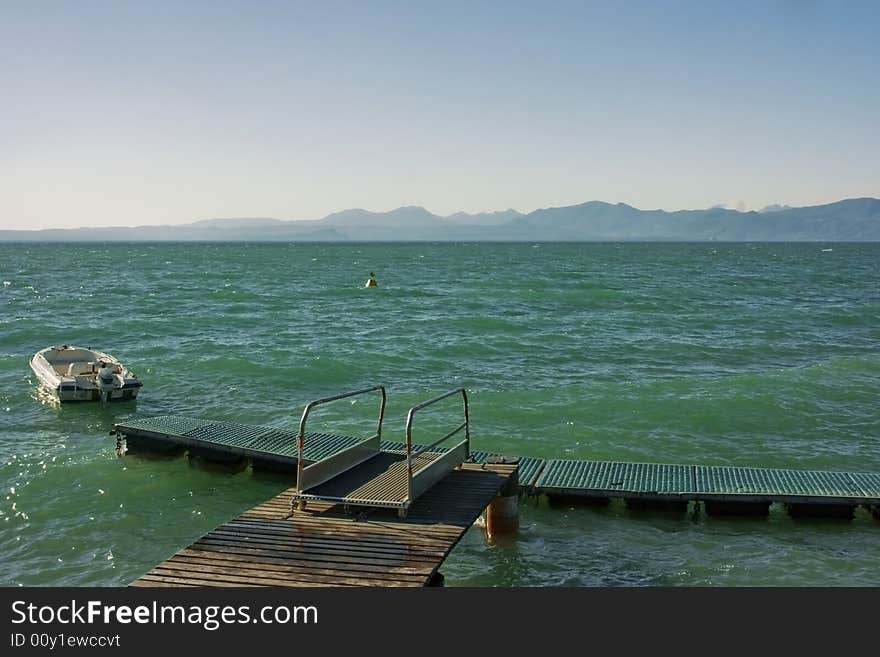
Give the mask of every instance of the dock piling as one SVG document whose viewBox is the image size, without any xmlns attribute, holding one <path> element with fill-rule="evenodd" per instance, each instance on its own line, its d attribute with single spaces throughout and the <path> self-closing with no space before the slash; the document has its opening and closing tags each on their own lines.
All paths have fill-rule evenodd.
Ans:
<svg viewBox="0 0 880 657">
<path fill-rule="evenodd" d="M 491 503 L 485 509 L 485 528 L 488 539 L 492 540 L 496 536 L 515 533 L 519 525 L 518 505 L 519 493 L 518 468 L 515 468 Z M 519 457 L 492 456 L 486 460 L 486 464 L 497 464 L 518 465 Z"/>
</svg>

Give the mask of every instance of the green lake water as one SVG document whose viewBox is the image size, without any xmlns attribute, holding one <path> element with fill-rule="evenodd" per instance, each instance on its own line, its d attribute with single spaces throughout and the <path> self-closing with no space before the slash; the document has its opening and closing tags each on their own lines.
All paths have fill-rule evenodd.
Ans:
<svg viewBox="0 0 880 657">
<path fill-rule="evenodd" d="M 283 478 L 214 469 L 182 458 L 116 457 L 112 424 L 131 418 L 168 414 L 296 428 L 303 406 L 311 399 L 382 382 L 389 390 L 384 439 L 401 440 L 408 407 L 456 386 L 470 391 L 473 448 L 538 457 L 880 472 L 880 244 L 305 244 L 141 243 L 137 244 L 0 244 L 0 585 L 125 585 L 197 537 L 289 485 Z M 617 502 L 605 508 L 553 507 L 541 499 L 523 502 L 517 538 L 489 546 L 478 529 L 470 530 L 442 568 L 448 586 L 673 585 L 841 586 L 880 585 L 880 524 L 861 508 L 853 521 L 793 520 L 775 505 L 767 519 L 742 519 L 629 511 Z M 65 343 L 94 347 L 116 355 L 145 383 L 137 402 L 54 406 L 40 391 L 27 361 L 40 348 Z M 329 430 L 370 433 L 374 405 L 345 403 L 315 420 Z M 362 287 L 370 271 L 376 272 L 378 288 Z M 446 422 L 442 412 L 425 429 Z"/>
</svg>

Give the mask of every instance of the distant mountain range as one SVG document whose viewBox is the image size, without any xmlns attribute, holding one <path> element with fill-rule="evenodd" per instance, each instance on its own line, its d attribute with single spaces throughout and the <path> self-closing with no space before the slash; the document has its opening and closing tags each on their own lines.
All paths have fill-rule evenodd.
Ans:
<svg viewBox="0 0 880 657">
<path fill-rule="evenodd" d="M 613 204 L 597 201 L 564 207 L 540 209 L 525 215 L 514 210 L 476 214 L 458 213 L 445 217 L 438 216 L 421 207 L 408 206 L 380 213 L 359 209 L 345 210 L 317 220 L 287 221 L 269 218 L 209 219 L 183 225 L 63 229 L 28 231 L 0 230 L 0 241 L 469 241 L 864 241 L 880 241 L 880 198 L 845 199 L 831 204 L 796 208 L 776 205 L 757 211 L 743 212 L 721 208 L 669 212 L 661 210 L 641 210 L 623 203 Z"/>
</svg>

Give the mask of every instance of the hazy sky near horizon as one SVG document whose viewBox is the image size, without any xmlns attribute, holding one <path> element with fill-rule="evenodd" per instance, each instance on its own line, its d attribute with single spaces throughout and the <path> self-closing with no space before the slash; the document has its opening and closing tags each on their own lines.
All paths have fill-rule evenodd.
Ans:
<svg viewBox="0 0 880 657">
<path fill-rule="evenodd" d="M 353 206 L 379 211 L 419 204 L 438 214 L 562 206 L 595 199 L 670 210 L 725 204 L 753 209 L 774 203 L 810 205 L 880 192 L 880 2 L 801 0 L 719 2 L 280 2 L 128 2 L 122 1 L 0 2 L 0 229 L 187 223 L 213 217 L 317 218 Z"/>
</svg>

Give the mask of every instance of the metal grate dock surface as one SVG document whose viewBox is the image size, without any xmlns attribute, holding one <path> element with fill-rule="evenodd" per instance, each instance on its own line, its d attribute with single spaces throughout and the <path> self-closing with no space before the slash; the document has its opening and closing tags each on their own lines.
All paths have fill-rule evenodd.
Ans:
<svg viewBox="0 0 880 657">
<path fill-rule="evenodd" d="M 880 500 L 880 474 L 874 473 L 852 473 L 850 476 L 863 494 Z"/>
<path fill-rule="evenodd" d="M 297 494 L 295 498 L 305 501 L 316 500 L 345 504 L 396 507 L 401 506 L 407 495 L 407 475 L 405 455 L 399 452 L 380 452 L 363 463 L 335 477 L 329 481 Z M 414 475 L 441 455 L 439 452 L 427 452 L 413 457 Z"/>
<path fill-rule="evenodd" d="M 519 470 L 518 474 L 520 490 L 524 489 L 528 492 L 532 492 L 532 490 L 538 477 L 548 462 L 543 459 L 531 457 L 525 457 L 519 460 Z"/>
<path fill-rule="evenodd" d="M 798 496 L 843 498 L 848 497 L 863 497 L 864 493 L 848 474 L 841 472 L 815 472 L 807 470 L 768 470 L 757 468 L 710 467 L 699 465 L 694 468 L 697 481 L 697 490 L 703 493 L 750 495 Z"/>
<path fill-rule="evenodd" d="M 602 495 L 632 493 L 662 496 L 676 496 L 694 491 L 693 466 L 595 461 L 549 460 L 539 476 L 535 485 L 537 491 L 564 493 L 588 492 Z"/>
<path fill-rule="evenodd" d="M 620 497 L 648 499 L 716 500 L 777 502 L 802 502 L 860 504 L 877 504 L 880 500 L 880 474 L 799 470 L 633 463 L 598 461 L 549 460 L 535 481 L 535 491 L 548 494 Z"/>
<path fill-rule="evenodd" d="M 296 444 L 297 432 L 276 427 L 251 425 L 229 422 L 202 420 L 176 416 L 161 416 L 115 424 L 116 431 L 128 438 L 146 437 L 190 447 L 220 447 L 224 452 L 253 457 L 274 457 L 280 461 L 295 463 L 297 451 Z M 305 454 L 307 461 L 313 462 L 335 453 L 358 442 L 360 438 L 321 433 L 309 433 Z"/>
</svg>

